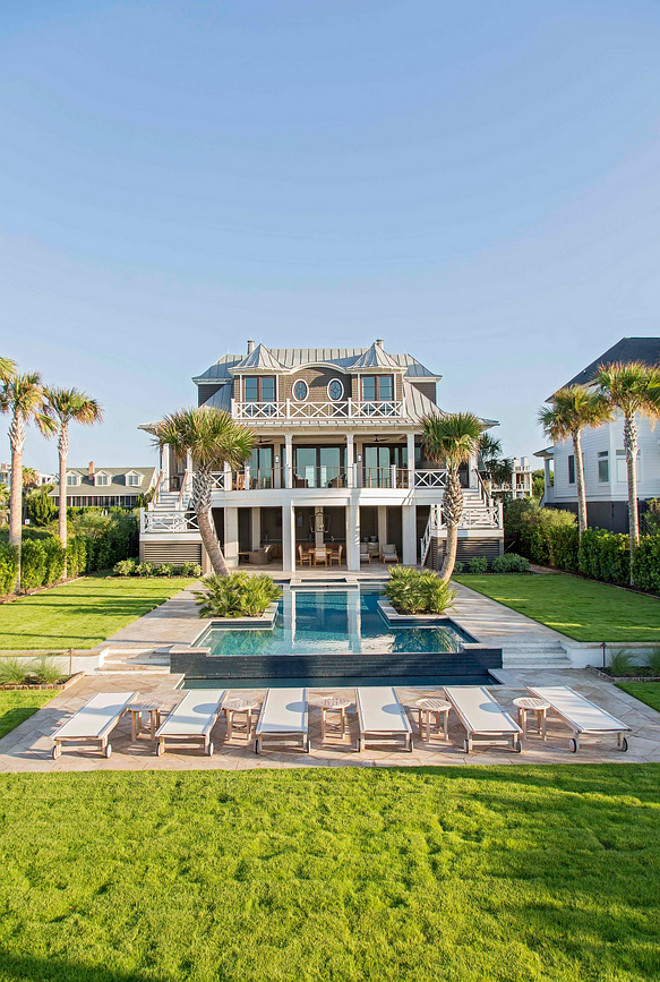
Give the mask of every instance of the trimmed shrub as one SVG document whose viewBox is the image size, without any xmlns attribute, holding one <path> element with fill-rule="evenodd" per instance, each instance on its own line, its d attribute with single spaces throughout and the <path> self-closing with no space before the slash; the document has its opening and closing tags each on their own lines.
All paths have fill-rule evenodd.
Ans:
<svg viewBox="0 0 660 982">
<path fill-rule="evenodd" d="M 520 573 L 527 572 L 529 568 L 529 561 L 524 557 L 514 553 L 507 553 L 494 558 L 491 564 L 491 573 Z"/>
<path fill-rule="evenodd" d="M 14 590 L 18 573 L 18 561 L 16 548 L 4 543 L 0 545 L 0 595 L 5 596 Z"/>
<path fill-rule="evenodd" d="M 190 561 L 187 561 L 173 568 L 173 576 L 190 577 L 202 577 L 202 568 L 201 564 Z"/>
<path fill-rule="evenodd" d="M 129 576 L 135 574 L 136 562 L 134 559 L 124 559 L 116 563 L 113 568 L 113 573 L 118 576 Z"/>
<path fill-rule="evenodd" d="M 472 557 L 468 563 L 468 573 L 474 575 L 481 575 L 488 572 L 488 560 L 484 557 Z"/>
<path fill-rule="evenodd" d="M 173 574 L 174 568 L 173 564 L 169 563 L 163 563 L 160 565 L 155 567 L 154 571 L 154 575 L 158 577 L 171 577 Z"/>
<path fill-rule="evenodd" d="M 49 586 L 61 579 L 64 569 L 65 551 L 58 538 L 52 537 L 43 540 L 41 544 L 44 552 L 45 569 L 42 585 Z"/>
<path fill-rule="evenodd" d="M 195 591 L 196 601 L 200 609 L 200 617 L 207 617 L 211 616 L 233 618 L 249 616 L 259 616 L 264 613 L 269 604 L 280 598 L 282 590 L 267 574 L 252 576 L 244 572 L 236 572 L 227 576 L 211 575 L 205 582 L 205 590 Z"/>
<path fill-rule="evenodd" d="M 403 614 L 440 614 L 452 607 L 456 594 L 449 584 L 441 580 L 436 574 L 429 570 L 419 570 L 409 567 L 397 566 L 390 569 L 390 579 L 386 587 L 386 595 L 397 612 Z"/>
<path fill-rule="evenodd" d="M 27 540 L 22 543 L 21 554 L 21 590 L 28 590 L 38 588 L 43 584 L 46 570 L 46 562 L 45 551 L 42 542 L 37 540 Z"/>
<path fill-rule="evenodd" d="M 139 577 L 146 577 L 153 576 L 155 568 L 153 564 L 149 562 L 138 563 L 135 567 L 135 574 Z"/>
<path fill-rule="evenodd" d="M 660 534 L 642 537 L 634 558 L 633 569 L 635 584 L 639 589 L 660 593 Z"/>
<path fill-rule="evenodd" d="M 585 529 L 579 548 L 579 559 L 578 566 L 580 574 L 605 582 L 624 584 L 629 583 L 629 540 L 627 535 L 611 533 L 600 529 Z"/>
</svg>

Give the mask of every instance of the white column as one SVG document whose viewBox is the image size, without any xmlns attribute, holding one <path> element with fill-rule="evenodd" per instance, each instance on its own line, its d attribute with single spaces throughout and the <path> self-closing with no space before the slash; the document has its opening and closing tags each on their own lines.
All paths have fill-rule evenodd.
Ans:
<svg viewBox="0 0 660 982">
<path fill-rule="evenodd" d="M 226 461 L 223 466 L 224 478 L 224 491 L 227 492 L 232 490 L 232 473 L 230 465 Z"/>
<path fill-rule="evenodd" d="M 359 500 L 357 492 L 353 492 L 346 510 L 346 558 L 347 568 L 352 571 L 360 572 L 360 535 Z"/>
<path fill-rule="evenodd" d="M 284 488 L 292 488 L 293 459 L 292 446 L 292 434 L 288 432 L 285 435 L 285 477 Z"/>
<path fill-rule="evenodd" d="M 377 508 L 377 529 L 379 549 L 381 552 L 387 541 L 387 515 L 386 506 L 380 504 Z"/>
<path fill-rule="evenodd" d="M 354 438 L 353 433 L 346 433 L 346 442 L 347 450 L 346 454 L 347 458 L 346 462 L 347 484 L 349 488 L 354 486 Z"/>
<path fill-rule="evenodd" d="M 224 507 L 224 553 L 227 563 L 230 567 L 234 567 L 238 566 L 239 537 L 238 530 L 238 508 L 232 508 Z"/>
<path fill-rule="evenodd" d="M 292 504 L 288 503 L 282 506 L 282 558 L 284 571 L 292 572 L 296 570 L 295 525 L 295 510 Z"/>
<path fill-rule="evenodd" d="M 407 433 L 407 447 L 408 469 L 408 488 L 414 488 L 415 458 L 415 433 Z"/>
<path fill-rule="evenodd" d="M 252 549 L 255 550 L 259 549 L 261 542 L 261 509 L 258 507 L 251 507 L 251 537 Z"/>
<path fill-rule="evenodd" d="M 402 527 L 403 549 L 403 564 L 409 566 L 413 566 L 417 564 L 417 547 L 416 524 L 416 505 L 402 505 Z"/>
</svg>

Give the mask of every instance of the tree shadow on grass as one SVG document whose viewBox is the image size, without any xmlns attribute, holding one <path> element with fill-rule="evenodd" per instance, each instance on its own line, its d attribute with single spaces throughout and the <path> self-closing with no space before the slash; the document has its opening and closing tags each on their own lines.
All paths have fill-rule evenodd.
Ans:
<svg viewBox="0 0 660 982">
<path fill-rule="evenodd" d="M 103 966 L 93 967 L 83 965 L 78 962 L 65 961 L 59 958 L 22 955 L 12 955 L 6 952 L 0 951 L 0 977 L 9 980 L 33 980 L 33 982 L 169 982 L 164 975 L 156 975 L 151 971 L 147 974 L 138 971 L 134 972 L 117 971 Z"/>
</svg>

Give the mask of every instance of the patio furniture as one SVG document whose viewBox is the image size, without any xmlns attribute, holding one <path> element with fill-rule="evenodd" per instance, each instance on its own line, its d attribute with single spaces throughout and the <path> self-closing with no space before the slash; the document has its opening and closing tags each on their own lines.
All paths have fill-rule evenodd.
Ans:
<svg viewBox="0 0 660 982">
<path fill-rule="evenodd" d="M 369 547 L 368 543 L 360 543 L 360 562 L 366 562 L 371 563 L 372 555 L 373 554 L 369 551 Z"/>
<path fill-rule="evenodd" d="M 392 562 L 397 563 L 399 562 L 397 551 L 395 545 L 391 544 L 384 545 L 381 555 L 381 558 L 384 563 Z"/>
<path fill-rule="evenodd" d="M 443 731 L 444 739 L 448 740 L 448 718 L 451 708 L 451 704 L 443 699 L 425 697 L 417 700 L 419 733 L 421 738 L 430 742 L 432 732 L 440 734 L 440 719 L 443 718 Z"/>
<path fill-rule="evenodd" d="M 367 741 L 382 740 L 389 742 L 403 736 L 405 749 L 412 753 L 412 730 L 404 710 L 396 695 L 394 688 L 374 686 L 356 688 L 356 698 L 360 735 L 358 745 L 358 752 L 364 747 Z"/>
<path fill-rule="evenodd" d="M 272 556 L 273 549 L 272 545 L 260 546 L 259 549 L 252 551 L 247 554 L 249 563 L 253 565 L 264 565 L 270 563 Z"/>
<path fill-rule="evenodd" d="M 107 738 L 131 704 L 139 696 L 136 691 L 111 693 L 98 693 L 93 696 L 68 720 L 57 729 L 52 736 L 54 743 L 52 754 L 54 760 L 58 759 L 62 752 L 62 747 L 65 742 L 74 743 L 86 743 L 90 741 L 99 744 L 99 748 L 106 758 L 110 758 L 112 750 Z"/>
<path fill-rule="evenodd" d="M 340 697 L 326 696 L 318 700 L 322 711 L 322 741 L 325 742 L 328 735 L 338 736 L 339 740 L 343 741 L 347 735 L 346 714 L 346 710 L 351 704 L 350 700 Z"/>
<path fill-rule="evenodd" d="M 155 739 L 156 732 L 161 723 L 161 711 L 162 707 L 160 703 L 155 701 L 146 701 L 142 702 L 136 702 L 129 705 L 128 710 L 131 716 L 131 738 L 134 743 L 142 730 L 143 715 L 149 715 L 149 732 L 151 740 Z"/>
<path fill-rule="evenodd" d="M 182 699 L 165 720 L 156 733 L 157 742 L 156 753 L 159 757 L 166 751 L 166 741 L 176 743 L 202 742 L 204 751 L 210 757 L 213 753 L 214 746 L 209 737 L 218 716 L 225 693 L 225 689 L 194 689 L 186 692 Z"/>
<path fill-rule="evenodd" d="M 222 707 L 227 721 L 227 740 L 231 740 L 235 732 L 239 735 L 244 735 L 247 742 L 249 742 L 252 726 L 252 714 L 254 710 L 258 708 L 258 702 L 254 698 L 244 697 L 233 697 L 225 700 Z"/>
<path fill-rule="evenodd" d="M 466 731 L 464 747 L 466 753 L 472 752 L 474 739 L 479 739 L 481 745 L 511 744 L 513 750 L 518 753 L 522 751 L 522 730 L 509 714 L 505 712 L 486 688 L 475 686 L 446 686 L 444 690 L 447 698 L 456 712 Z"/>
<path fill-rule="evenodd" d="M 321 565 L 328 566 L 328 550 L 324 547 L 318 547 L 313 549 L 313 558 L 314 566 Z"/>
<path fill-rule="evenodd" d="M 343 550 L 343 546 L 340 545 L 335 548 L 331 548 L 329 551 L 329 564 L 331 567 L 333 563 L 336 563 L 339 567 L 341 564 Z"/>
<path fill-rule="evenodd" d="M 249 551 L 239 551 L 238 556 L 239 564 L 242 562 L 250 562 L 250 555 L 251 555 Z"/>
<path fill-rule="evenodd" d="M 528 686 L 528 690 L 533 697 L 547 701 L 552 712 L 560 718 L 572 731 L 573 735 L 570 741 L 570 750 L 575 753 L 579 748 L 579 742 L 582 735 L 598 735 L 612 733 L 616 734 L 618 748 L 624 752 L 628 750 L 628 740 L 624 734 L 631 732 L 630 727 L 579 693 L 567 686 L 557 686 L 535 687 Z"/>
<path fill-rule="evenodd" d="M 537 728 L 537 732 L 542 735 L 542 739 L 546 741 L 546 723 L 547 711 L 550 707 L 549 703 L 545 700 L 531 697 L 520 697 L 514 699 L 513 703 L 516 707 L 518 711 L 518 723 L 522 729 L 522 739 L 526 739 L 527 729 L 527 712 L 536 712 Z"/>
<path fill-rule="evenodd" d="M 259 753 L 263 747 L 265 739 L 273 739 L 279 742 L 290 740 L 300 741 L 304 752 L 309 752 L 307 688 L 280 688 L 268 690 L 260 714 L 255 733 L 255 753 Z"/>
<path fill-rule="evenodd" d="M 298 548 L 299 558 L 299 562 L 301 566 L 307 563 L 311 568 L 312 562 L 312 556 L 309 549 L 304 550 L 302 545 L 299 545 Z"/>
</svg>

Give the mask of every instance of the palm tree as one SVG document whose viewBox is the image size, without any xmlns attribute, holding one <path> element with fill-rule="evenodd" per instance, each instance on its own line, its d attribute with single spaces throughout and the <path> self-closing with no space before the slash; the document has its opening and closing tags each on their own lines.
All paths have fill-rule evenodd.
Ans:
<svg viewBox="0 0 660 982">
<path fill-rule="evenodd" d="M 217 538 L 210 516 L 213 481 L 212 472 L 223 469 L 226 462 L 234 470 L 249 461 L 254 445 L 254 436 L 250 430 L 234 421 L 228 413 L 199 407 L 177 411 L 165 417 L 155 430 L 155 442 L 158 447 L 171 446 L 178 458 L 185 458 L 189 453 L 193 467 L 192 507 L 196 514 L 199 529 L 203 544 L 215 573 L 228 576 L 229 569 Z"/>
<path fill-rule="evenodd" d="M 84 425 L 91 425 L 103 420 L 103 410 L 97 401 L 78 389 L 46 388 L 45 393 L 45 412 L 52 420 L 54 424 L 53 433 L 58 432 L 59 476 L 59 501 L 58 522 L 59 538 L 63 549 L 67 544 L 67 460 L 69 449 L 69 424 L 75 422 Z"/>
<path fill-rule="evenodd" d="M 594 380 L 602 397 L 608 404 L 612 414 L 620 410 L 624 419 L 624 446 L 627 470 L 630 562 L 630 584 L 634 585 L 633 566 L 634 553 L 639 542 L 639 516 L 638 511 L 636 461 L 639 449 L 636 414 L 646 416 L 652 424 L 660 418 L 660 366 L 649 367 L 640 361 L 599 366 Z"/>
<path fill-rule="evenodd" d="M 580 539 L 588 525 L 583 456 L 581 441 L 581 433 L 587 427 L 598 426 L 612 417 L 612 412 L 603 396 L 585 386 L 575 385 L 560 389 L 554 395 L 550 406 L 542 407 L 538 413 L 538 419 L 547 437 L 555 443 L 571 438 L 573 444 L 578 511 L 578 533 Z"/>
<path fill-rule="evenodd" d="M 22 510 L 23 478 L 22 459 L 25 440 L 25 427 L 33 420 L 45 435 L 52 430 L 52 422 L 43 410 L 44 390 L 39 373 L 15 374 L 5 380 L 0 388 L 0 411 L 11 415 L 9 434 L 11 450 L 11 479 L 9 544 L 16 547 L 18 552 L 19 572 L 17 579 L 17 589 L 20 589 L 20 551 L 22 532 Z"/>
<path fill-rule="evenodd" d="M 442 580 L 448 581 L 451 577 L 456 561 L 458 529 L 463 513 L 463 494 L 460 481 L 459 470 L 461 465 L 468 462 L 478 449 L 482 425 L 478 418 L 472 413 L 467 412 L 447 415 L 429 415 L 422 422 L 422 441 L 426 456 L 436 464 L 444 465 L 447 470 L 447 485 L 442 503 L 447 529 L 447 544 L 440 576 Z"/>
<path fill-rule="evenodd" d="M 4 383 L 10 380 L 16 372 L 16 363 L 8 358 L 0 356 L 0 383 Z"/>
</svg>

